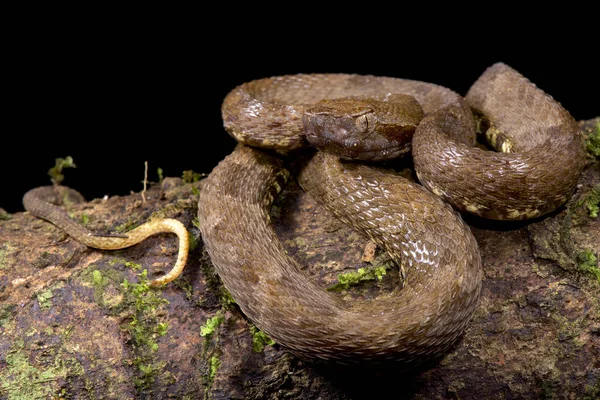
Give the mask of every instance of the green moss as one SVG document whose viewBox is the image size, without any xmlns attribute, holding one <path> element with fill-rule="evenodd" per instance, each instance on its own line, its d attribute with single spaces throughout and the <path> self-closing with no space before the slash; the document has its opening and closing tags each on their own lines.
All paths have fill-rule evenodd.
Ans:
<svg viewBox="0 0 600 400">
<path fill-rule="evenodd" d="M 114 258 L 109 261 L 109 266 L 113 266 L 117 264 L 123 264 L 125 267 L 130 268 L 135 271 L 141 271 L 142 269 L 142 265 L 138 263 L 136 263 L 129 261 L 124 260 L 126 259 L 120 258 Z"/>
<path fill-rule="evenodd" d="M 581 200 L 577 204 L 578 206 L 585 205 L 589 212 L 589 216 L 592 218 L 597 218 L 599 214 L 600 210 L 600 184 L 598 184 Z"/>
<path fill-rule="evenodd" d="M 237 304 L 235 300 L 227 289 L 223 286 L 221 288 L 221 295 L 219 299 L 223 309 L 230 309 L 233 305 Z"/>
<path fill-rule="evenodd" d="M 200 229 L 200 223 L 198 218 L 197 217 L 193 219 L 192 220 L 192 225 L 198 229 Z"/>
<path fill-rule="evenodd" d="M 600 158 L 600 119 L 596 123 L 595 128 L 588 136 L 586 140 L 586 147 L 588 152 L 596 158 Z"/>
<path fill-rule="evenodd" d="M 595 254 L 589 249 L 583 251 L 578 254 L 577 259 L 578 265 L 581 270 L 587 273 L 590 273 L 595 276 L 600 284 L 600 269 L 598 265 L 598 260 Z"/>
<path fill-rule="evenodd" d="M 169 302 L 161 296 L 159 291 L 153 290 L 147 277 L 147 270 L 143 270 L 139 277 L 139 283 L 131 283 L 126 280 L 122 283 L 124 302 L 131 305 L 133 309 L 130 322 L 124 327 L 130 335 L 135 356 L 133 363 L 139 369 L 134 381 L 136 386 L 140 389 L 145 389 L 155 382 L 157 378 L 162 372 L 166 363 L 155 360 L 155 354 L 158 349 L 158 338 L 165 335 L 168 330 L 168 324 L 159 321 L 160 309 Z"/>
<path fill-rule="evenodd" d="M 94 298 L 98 305 L 104 306 L 103 294 L 106 286 L 108 285 L 109 281 L 106 277 L 102 275 L 101 271 L 96 269 L 92 271 L 92 282 L 94 289 Z"/>
<path fill-rule="evenodd" d="M 218 357 L 214 355 L 210 358 L 209 377 L 209 379 L 211 383 L 213 383 L 212 382 L 216 376 L 218 369 L 220 365 L 220 361 Z"/>
<path fill-rule="evenodd" d="M 125 222 L 115 227 L 114 230 L 117 233 L 124 233 L 129 231 L 133 229 L 138 226 L 139 222 L 138 224 L 137 218 L 130 216 Z"/>
<path fill-rule="evenodd" d="M 191 170 L 187 170 L 183 172 L 182 177 L 183 181 L 186 183 L 191 183 L 196 182 L 205 177 L 206 175 L 207 174 L 197 173 Z"/>
<path fill-rule="evenodd" d="M 94 270 L 92 273 L 92 277 L 94 286 L 97 287 L 102 286 L 103 282 L 103 278 L 101 272 L 98 270 Z"/>
<path fill-rule="evenodd" d="M 155 382 L 157 377 L 162 374 L 165 366 L 166 366 L 166 362 L 151 362 L 146 364 L 135 362 L 134 363 L 138 368 L 138 375 L 133 379 L 134 385 L 138 388 L 148 388 L 151 384 Z"/>
<path fill-rule="evenodd" d="M 164 179 L 163 170 L 162 168 L 158 167 L 157 170 L 158 182 L 161 183 L 162 183 L 163 179 Z"/>
<path fill-rule="evenodd" d="M 191 187 L 192 192 L 195 196 L 199 196 L 200 195 L 200 191 L 197 186 L 193 185 Z"/>
<path fill-rule="evenodd" d="M 179 288 L 185 293 L 187 301 L 188 300 L 192 300 L 193 298 L 194 291 L 193 286 L 185 277 L 181 276 L 179 278 L 172 282 L 172 284 L 173 284 Z"/>
<path fill-rule="evenodd" d="M 140 264 L 128 261 L 125 261 L 124 264 L 125 266 L 134 270 L 135 271 L 139 271 L 142 269 L 142 265 Z"/>
<path fill-rule="evenodd" d="M 192 234 L 191 234 L 188 229 L 189 248 L 189 250 L 190 252 L 194 250 L 198 247 L 199 243 L 199 240 Z"/>
<path fill-rule="evenodd" d="M 366 281 L 381 280 L 387 272 L 387 266 L 377 266 L 373 267 L 360 268 L 355 272 L 350 272 L 337 275 L 338 283 L 328 288 L 329 291 L 340 291 L 349 289 L 351 287 Z"/>
<path fill-rule="evenodd" d="M 84 213 L 81 217 L 81 224 L 82 226 L 87 227 L 89 223 L 90 219 L 89 215 L 88 215 Z"/>
<path fill-rule="evenodd" d="M 0 208 L 0 221 L 6 220 L 10 220 L 12 217 L 12 215 L 6 211 L 4 209 Z"/>
<path fill-rule="evenodd" d="M 252 348 L 254 352 L 259 353 L 263 351 L 265 346 L 270 345 L 274 345 L 276 342 L 252 324 L 250 324 L 250 330 L 252 337 Z"/>
<path fill-rule="evenodd" d="M 40 309 L 44 310 L 49 309 L 52 307 L 52 303 L 50 299 L 54 297 L 53 293 L 51 289 L 48 289 L 44 291 L 37 294 L 37 298 L 40 308 Z"/>
<path fill-rule="evenodd" d="M 205 323 L 200 329 L 200 336 L 205 337 L 208 339 L 212 336 L 216 328 L 224 321 L 224 317 L 220 311 L 213 317 L 208 319 Z"/>
<path fill-rule="evenodd" d="M 48 174 L 54 184 L 59 185 L 64 179 L 63 170 L 66 168 L 76 168 L 76 167 L 71 156 L 67 156 L 66 158 L 55 158 L 55 166 L 49 169 Z"/>
<path fill-rule="evenodd" d="M 8 304 L 4 305 L 0 305 L 0 327 L 2 327 L 9 323 L 12 320 L 13 316 L 13 312 L 16 306 L 12 304 Z"/>
</svg>

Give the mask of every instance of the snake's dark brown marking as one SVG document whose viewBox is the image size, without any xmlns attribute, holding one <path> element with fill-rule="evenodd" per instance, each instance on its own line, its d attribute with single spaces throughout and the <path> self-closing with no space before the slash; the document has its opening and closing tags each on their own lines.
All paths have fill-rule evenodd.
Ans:
<svg viewBox="0 0 600 400">
<path fill-rule="evenodd" d="M 375 301 L 342 302 L 318 287 L 301 273 L 295 260 L 289 257 L 269 224 L 268 209 L 287 172 L 281 160 L 252 147 L 240 146 L 217 166 L 207 178 L 199 200 L 199 223 L 204 243 L 219 274 L 241 309 L 257 326 L 295 354 L 306 360 L 347 363 L 391 360 L 410 364 L 442 355 L 462 335 L 475 308 L 480 291 L 482 275 L 478 247 L 468 227 L 442 198 L 457 208 L 491 218 L 516 219 L 534 217 L 555 209 L 571 195 L 584 163 L 583 145 L 575 121 L 561 106 L 510 67 L 499 63 L 488 69 L 469 91 L 466 102 L 456 93 L 434 84 L 393 78 L 342 74 L 292 75 L 262 79 L 242 84 L 229 93 L 221 109 L 226 130 L 240 142 L 248 145 L 285 151 L 306 146 L 303 122 L 305 111 L 323 99 L 403 94 L 415 97 L 426 115 L 416 128 L 412 144 L 415 166 L 421 182 L 435 194 L 386 170 L 347 162 L 324 152 L 317 152 L 301 171 L 298 180 L 317 202 L 382 246 L 407 274 L 403 289 Z M 478 121 L 499 148 L 512 153 L 485 152 L 472 147 L 476 137 L 471 107 L 477 112 Z M 352 144 L 372 152 L 368 144 Z M 354 116 L 361 119 L 365 112 L 357 111 Z M 362 127 L 366 121 L 356 121 L 356 127 Z M 353 125 L 347 121 L 343 132 Z"/>
</svg>

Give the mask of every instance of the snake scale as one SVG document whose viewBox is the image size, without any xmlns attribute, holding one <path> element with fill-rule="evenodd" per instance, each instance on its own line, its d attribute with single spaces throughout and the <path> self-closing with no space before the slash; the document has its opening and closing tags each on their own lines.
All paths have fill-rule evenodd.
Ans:
<svg viewBox="0 0 600 400">
<path fill-rule="evenodd" d="M 482 273 L 479 249 L 470 229 L 448 203 L 461 210 L 496 219 L 521 219 L 535 217 L 554 210 L 572 194 L 584 162 L 583 142 L 576 122 L 562 106 L 513 69 L 499 62 L 486 70 L 470 89 L 465 100 L 453 91 L 434 84 L 395 78 L 344 74 L 299 74 L 260 79 L 242 84 L 230 92 L 223 102 L 222 113 L 225 129 L 242 144 L 210 173 L 200 195 L 198 215 L 203 242 L 221 279 L 247 317 L 261 329 L 300 358 L 311 361 L 348 364 L 393 361 L 407 366 L 440 356 L 460 339 L 476 306 L 481 287 Z M 323 150 L 315 153 L 302 167 L 297 181 L 321 206 L 383 247 L 406 275 L 403 288 L 376 300 L 344 301 L 322 290 L 302 273 L 296 261 L 287 254 L 269 223 L 269 208 L 289 173 L 283 160 L 256 147 L 287 151 L 308 146 L 304 125 L 314 106 L 322 100 L 373 96 L 382 98 L 396 94 L 413 96 L 422 107 L 424 118 L 417 126 L 412 139 L 413 162 L 422 186 L 412 183 L 387 170 L 344 160 Z M 387 146 L 374 140 L 364 145 L 350 140 L 352 149 L 404 154 L 411 143 L 393 143 Z M 475 147 L 476 126 L 485 132 L 491 144 L 503 152 L 486 151 Z M 374 119 L 357 110 L 354 123 L 363 126 Z M 333 128 L 345 135 L 347 128 Z"/>
<path fill-rule="evenodd" d="M 500 62 L 488 68 L 472 86 L 464 99 L 453 91 L 435 84 L 396 78 L 348 74 L 298 74 L 261 79 L 241 84 L 227 95 L 221 107 L 225 130 L 241 143 L 205 180 L 199 198 L 198 214 L 203 242 L 221 279 L 247 317 L 264 332 L 302 359 L 318 362 L 336 362 L 342 364 L 392 362 L 410 366 L 442 355 L 462 336 L 475 309 L 481 288 L 482 272 L 478 246 L 470 230 L 455 209 L 488 218 L 514 220 L 538 217 L 558 208 L 574 191 L 586 157 L 577 123 L 561 105 L 512 68 Z M 382 247 L 399 266 L 404 279 L 403 286 L 374 300 L 345 301 L 321 289 L 303 274 L 296 261 L 289 257 L 269 223 L 269 208 L 290 174 L 285 160 L 274 152 L 291 153 L 310 144 L 323 149 L 304 160 L 297 181 L 320 205 Z M 179 259 L 173 271 L 152 283 L 161 285 L 177 277 L 187 257 L 187 231 L 177 220 L 151 221 L 120 237 L 98 237 L 70 219 L 57 205 L 68 188 L 44 187 L 31 190 L 23 197 L 26 210 L 49 221 L 88 246 L 106 249 L 127 247 L 156 232 L 175 232 L 180 238 Z M 380 161 L 411 152 L 421 187 L 386 169 L 343 159 L 351 157 Z M 477 131 L 485 134 L 491 146 L 500 152 L 486 151 L 475 146 Z M 403 117 L 393 116 L 399 109 Z"/>
</svg>

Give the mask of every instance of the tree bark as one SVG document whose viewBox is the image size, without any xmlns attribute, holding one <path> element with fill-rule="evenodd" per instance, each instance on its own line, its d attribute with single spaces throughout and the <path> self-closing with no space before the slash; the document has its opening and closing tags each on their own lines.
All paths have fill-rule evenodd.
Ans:
<svg viewBox="0 0 600 400">
<path fill-rule="evenodd" d="M 485 274 L 480 302 L 464 339 L 440 361 L 412 372 L 370 369 L 343 369 L 310 365 L 294 357 L 251 325 L 225 291 L 215 273 L 194 223 L 198 190 L 202 190 L 202 181 L 187 183 L 178 178 L 168 178 L 145 193 L 145 203 L 139 193 L 73 205 L 69 211 L 92 230 L 100 232 L 123 232 L 154 217 L 174 217 L 186 224 L 196 242 L 182 277 L 159 289 L 148 288 L 147 281 L 171 268 L 178 250 L 175 236 L 157 235 L 127 250 L 101 251 L 85 247 L 49 223 L 25 213 L 9 215 L 0 211 L 0 398 L 143 399 L 231 399 L 356 399 L 360 398 L 443 399 L 545 398 L 592 399 L 600 397 L 600 272 L 597 259 L 600 254 L 600 219 L 592 216 L 600 192 L 600 162 L 591 154 L 576 193 L 566 205 L 545 218 L 513 223 L 492 222 L 465 216 L 480 246 Z M 370 247 L 365 240 L 321 209 L 292 182 L 284 191 L 272 211 L 274 227 L 289 253 L 305 265 L 305 273 L 327 289 L 336 284 L 338 274 L 378 265 L 389 265 L 384 279 L 366 280 L 352 288 L 338 290 L 340 296 L 371 296 L 388 290 L 398 283 L 398 273 L 377 250 L 373 256 L 363 250 Z M 581 124 L 586 135 L 592 135 L 600 122 L 598 118 Z"/>
</svg>

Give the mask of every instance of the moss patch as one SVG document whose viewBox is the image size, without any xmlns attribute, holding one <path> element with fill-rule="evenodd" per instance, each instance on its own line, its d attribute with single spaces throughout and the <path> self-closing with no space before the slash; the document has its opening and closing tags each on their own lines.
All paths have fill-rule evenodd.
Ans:
<svg viewBox="0 0 600 400">
<path fill-rule="evenodd" d="M 50 362 L 45 365 L 35 365 L 30 362 L 25 349 L 25 344 L 22 339 L 18 339 L 12 346 L 5 358 L 6 366 L 0 373 L 0 394 L 6 394 L 8 399 L 15 400 L 58 398 L 51 395 L 66 394 L 64 390 L 57 393 L 59 380 L 65 379 L 69 376 L 80 375 L 85 373 L 80 363 L 74 358 L 68 358 L 64 359 L 57 356 Z"/>
<path fill-rule="evenodd" d="M 206 174 L 194 172 L 193 170 L 187 170 L 183 172 L 182 177 L 182 178 L 185 183 L 191 183 L 196 182 L 203 178 L 207 176 Z"/>
<path fill-rule="evenodd" d="M 213 355 L 210 359 L 210 366 L 209 377 L 211 381 L 213 381 L 218 369 L 220 365 L 220 361 L 218 357 L 214 356 Z"/>
<path fill-rule="evenodd" d="M 216 328 L 224 321 L 224 317 L 220 311 L 213 317 L 208 319 L 205 323 L 200 329 L 200 336 L 205 337 L 208 341 L 213 334 Z"/>
<path fill-rule="evenodd" d="M 169 302 L 161 296 L 159 291 L 153 290 L 147 277 L 147 270 L 143 270 L 139 277 L 139 283 L 131 283 L 125 279 L 122 285 L 124 302 L 131 305 L 133 309 L 130 322 L 123 327 L 130 335 L 135 356 L 131 363 L 138 369 L 134 382 L 138 389 L 147 389 L 154 383 L 163 370 L 166 363 L 157 361 L 155 356 L 158 349 L 158 338 L 165 335 L 168 330 L 168 324 L 159 320 L 160 313 L 163 305 Z"/>
<path fill-rule="evenodd" d="M 596 158 L 600 158 L 600 120 L 598 120 L 595 125 L 595 129 L 589 134 L 586 140 L 586 148 L 588 152 Z"/>
<path fill-rule="evenodd" d="M 4 209 L 0 208 L 0 221 L 6 220 L 10 220 L 12 217 L 12 215 L 6 211 Z"/>
<path fill-rule="evenodd" d="M 259 353 L 264 350 L 265 346 L 270 346 L 275 344 L 276 342 L 252 324 L 250 324 L 250 330 L 252 337 L 252 348 L 254 352 Z"/>
<path fill-rule="evenodd" d="M 64 179 L 63 170 L 66 168 L 76 168 L 76 167 L 71 156 L 67 156 L 66 158 L 55 158 L 55 166 L 49 169 L 48 174 L 54 184 L 59 185 Z"/>
<path fill-rule="evenodd" d="M 600 284 L 600 268 L 598 265 L 598 260 L 595 254 L 589 249 L 583 251 L 578 254 L 577 259 L 578 265 L 581 270 L 587 273 L 590 273 L 595 276 Z"/>
<path fill-rule="evenodd" d="M 577 206 L 585 205 L 588 210 L 590 218 L 597 218 L 599 214 L 600 210 L 600 183 L 594 187 L 592 189 L 586 196 L 577 202 Z"/>
<path fill-rule="evenodd" d="M 9 323 L 12 319 L 13 317 L 13 313 L 16 306 L 13 304 L 9 304 L 5 305 L 0 305 L 0 327 L 2 327 Z"/>
<path fill-rule="evenodd" d="M 49 309 L 53 306 L 52 305 L 51 299 L 54 297 L 53 293 L 51 289 L 47 289 L 47 290 L 41 292 L 37 294 L 37 298 L 40 308 L 45 310 Z"/>
<path fill-rule="evenodd" d="M 387 272 L 387 267 L 384 265 L 372 267 L 360 268 L 355 272 L 350 272 L 337 275 L 338 283 L 326 289 L 330 291 L 340 291 L 349 289 L 351 287 L 367 281 L 382 280 Z"/>
<path fill-rule="evenodd" d="M 119 233 L 124 233 L 129 231 L 140 225 L 139 220 L 138 222 L 137 217 L 131 216 L 129 216 L 127 220 L 123 223 L 119 225 L 114 228 L 114 232 Z"/>
</svg>

